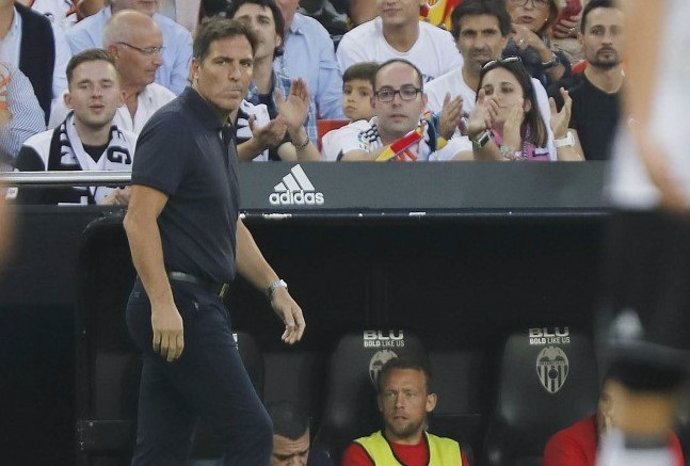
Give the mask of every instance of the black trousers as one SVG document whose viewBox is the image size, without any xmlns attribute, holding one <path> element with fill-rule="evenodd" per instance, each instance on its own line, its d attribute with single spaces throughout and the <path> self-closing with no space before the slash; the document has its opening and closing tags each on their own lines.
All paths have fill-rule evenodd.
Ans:
<svg viewBox="0 0 690 466">
<path fill-rule="evenodd" d="M 132 465 L 185 465 L 189 461 L 195 428 L 199 418 L 211 426 L 224 450 L 226 465 L 269 465 L 272 449 L 272 425 L 243 365 L 231 330 L 230 317 L 220 298 L 196 285 L 171 281 L 175 301 L 184 323 L 184 351 L 177 361 L 170 363 L 153 352 L 150 303 L 141 283 L 138 279 L 129 297 L 126 314 L 130 334 L 142 352 L 143 362 L 139 398 L 137 436 Z"/>
</svg>

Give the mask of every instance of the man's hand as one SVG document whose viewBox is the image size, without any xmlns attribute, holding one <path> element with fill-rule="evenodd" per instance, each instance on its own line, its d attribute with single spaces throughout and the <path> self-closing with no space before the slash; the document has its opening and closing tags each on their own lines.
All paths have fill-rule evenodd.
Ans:
<svg viewBox="0 0 690 466">
<path fill-rule="evenodd" d="M 306 325 L 300 306 L 294 300 L 290 295 L 286 288 L 281 287 L 275 289 L 272 296 L 271 303 L 272 308 L 285 324 L 285 330 L 281 337 L 284 342 L 288 344 L 293 344 L 297 342 L 302 338 Z"/>
<path fill-rule="evenodd" d="M 306 82 L 301 78 L 296 78 L 292 82 L 289 94 L 286 99 L 278 88 L 274 94 L 279 114 L 287 126 L 288 131 L 295 132 L 304 125 L 308 115 L 310 104 L 310 95 Z"/>
<path fill-rule="evenodd" d="M 173 362 L 179 358 L 183 351 L 184 347 L 183 322 L 176 305 L 161 307 L 152 305 L 151 316 L 151 320 L 153 335 L 153 351 L 159 354 L 169 362 Z"/>
<path fill-rule="evenodd" d="M 101 201 L 101 205 L 128 205 L 131 195 L 131 187 L 128 186 L 123 188 L 118 188 L 116 189 Z"/>
<path fill-rule="evenodd" d="M 451 100 L 450 94 L 446 93 L 441 111 L 439 126 L 439 134 L 447 140 L 451 138 L 461 122 L 463 105 L 463 100 L 462 96 L 457 96 Z"/>
<path fill-rule="evenodd" d="M 265 125 L 260 127 L 256 125 L 256 119 L 254 115 L 249 117 L 248 124 L 252 134 L 252 136 L 263 149 L 278 146 L 284 138 L 287 127 L 285 123 L 281 117 L 271 120 Z"/>
<path fill-rule="evenodd" d="M 549 98 L 549 102 L 551 110 L 551 116 L 550 125 L 555 139 L 561 139 L 567 136 L 567 133 L 570 122 L 572 110 L 572 99 L 569 95 L 568 91 L 561 87 L 560 92 L 564 102 L 564 104 L 560 112 L 557 111 L 555 100 L 553 98 Z"/>
</svg>

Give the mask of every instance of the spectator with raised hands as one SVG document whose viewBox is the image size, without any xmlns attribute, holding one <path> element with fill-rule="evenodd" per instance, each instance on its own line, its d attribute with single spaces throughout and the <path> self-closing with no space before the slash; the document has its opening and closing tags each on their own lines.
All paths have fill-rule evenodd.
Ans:
<svg viewBox="0 0 690 466">
<path fill-rule="evenodd" d="M 554 135 L 555 153 L 547 148 L 548 130 L 535 100 L 532 81 L 525 68 L 517 57 L 511 57 L 507 59 L 488 62 L 482 69 L 476 106 L 470 115 L 468 126 L 468 135 L 473 145 L 474 158 L 478 160 L 529 161 L 578 161 L 583 160 L 581 148 L 573 133 L 567 131 L 573 102 L 565 90 L 561 91 L 565 104 L 559 113 L 556 109 L 554 100 L 550 99 L 551 113 L 550 125 Z"/>
</svg>

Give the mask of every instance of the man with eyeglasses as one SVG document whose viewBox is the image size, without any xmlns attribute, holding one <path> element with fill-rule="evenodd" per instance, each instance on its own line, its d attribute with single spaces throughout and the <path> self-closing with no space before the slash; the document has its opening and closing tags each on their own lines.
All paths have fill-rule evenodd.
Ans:
<svg viewBox="0 0 690 466">
<path fill-rule="evenodd" d="M 106 0 L 107 6 L 98 13 L 82 20 L 69 30 L 67 34 L 67 39 L 73 54 L 88 48 L 103 48 L 103 31 L 108 20 L 113 14 L 128 9 L 134 9 L 152 18 L 159 27 L 162 34 L 164 47 L 161 51 L 160 57 L 162 62 L 156 73 L 156 82 L 166 87 L 176 94 L 180 94 L 187 85 L 192 56 L 192 38 L 190 32 L 185 28 L 171 19 L 159 13 L 159 0 Z"/>
<path fill-rule="evenodd" d="M 461 96 L 463 118 L 467 118 L 475 106 L 482 67 L 490 61 L 500 59 L 512 29 L 511 19 L 502 2 L 481 0 L 465 0 L 462 5 L 455 9 L 451 15 L 452 31 L 458 49 L 464 58 L 463 66 L 453 70 L 428 83 L 426 90 L 429 100 L 428 109 L 435 112 L 440 111 L 446 96 Z M 532 82 L 535 98 L 547 129 L 549 150 L 555 152 L 552 133 L 549 125 L 551 114 L 547 93 L 540 81 L 533 78 Z M 460 131 L 464 134 L 467 126 L 461 126 Z"/>
<path fill-rule="evenodd" d="M 436 408 L 437 396 L 433 389 L 430 369 L 425 362 L 396 357 L 386 362 L 382 368 L 377 381 L 377 405 L 383 417 L 384 429 L 365 437 L 358 438 L 345 449 L 341 462 L 341 466 L 367 466 L 401 464 L 408 465 L 447 466 L 467 466 L 469 463 L 457 441 L 427 433 L 428 422 L 426 417 Z"/>
<path fill-rule="evenodd" d="M 421 72 L 410 62 L 400 59 L 394 59 L 381 64 L 375 76 L 372 103 L 375 115 L 369 123 L 369 128 L 362 131 L 354 128 L 350 131 L 344 131 L 340 141 L 341 149 L 337 161 L 432 161 L 472 159 L 472 151 L 470 141 L 465 136 L 453 135 L 460 120 L 461 104 L 460 99 L 447 99 L 440 114 L 432 115 L 424 112 L 427 105 L 427 98 L 424 92 Z"/>
<path fill-rule="evenodd" d="M 104 47 L 112 55 L 117 69 L 120 75 L 123 94 L 123 103 L 116 113 L 114 120 L 118 127 L 139 134 L 150 117 L 161 107 L 176 97 L 174 93 L 160 84 L 154 82 L 156 72 L 162 63 L 161 56 L 163 40 L 160 28 L 149 16 L 134 10 L 124 10 L 113 15 L 106 24 L 104 32 Z M 66 116 L 68 111 L 63 102 L 53 109 L 49 124 L 49 128 L 56 127 Z"/>
</svg>

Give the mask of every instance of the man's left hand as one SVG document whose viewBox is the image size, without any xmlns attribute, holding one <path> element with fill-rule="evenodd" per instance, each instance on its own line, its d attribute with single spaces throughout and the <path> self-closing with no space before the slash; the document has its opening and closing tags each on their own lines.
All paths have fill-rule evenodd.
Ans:
<svg viewBox="0 0 690 466">
<path fill-rule="evenodd" d="M 271 301 L 272 308 L 285 324 L 285 330 L 281 337 L 284 342 L 288 344 L 293 344 L 300 341 L 304 332 L 306 325 L 301 308 L 293 299 L 286 288 L 282 287 L 274 290 Z"/>
</svg>

